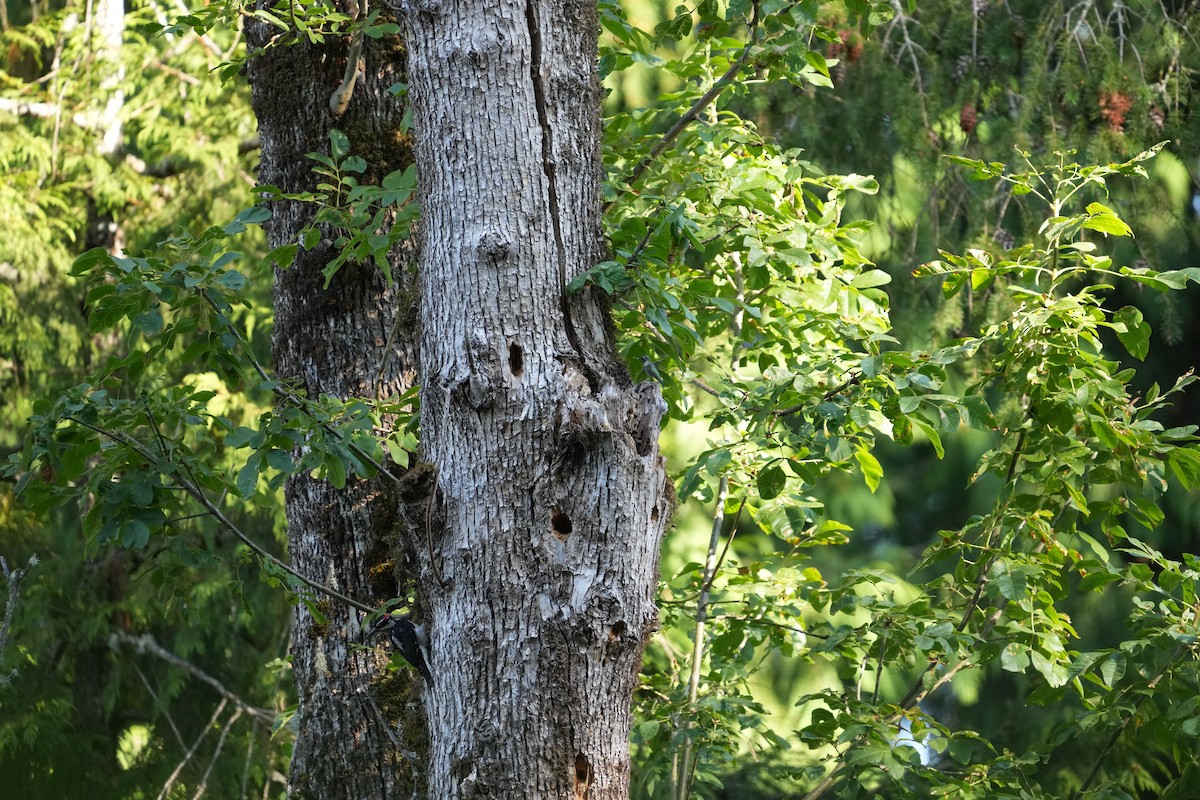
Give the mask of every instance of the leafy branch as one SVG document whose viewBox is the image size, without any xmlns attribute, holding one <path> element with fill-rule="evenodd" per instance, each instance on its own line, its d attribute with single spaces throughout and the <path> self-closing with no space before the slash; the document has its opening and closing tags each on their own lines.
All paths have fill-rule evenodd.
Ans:
<svg viewBox="0 0 1200 800">
<path fill-rule="evenodd" d="M 367 613 L 375 613 L 375 609 L 305 576 L 272 554 L 244 533 L 236 524 L 232 522 L 193 479 L 181 477 L 170 460 L 165 450 L 156 455 L 131 436 L 119 431 L 108 430 L 68 414 L 65 419 L 131 449 L 149 463 L 154 464 L 161 474 L 170 476 L 173 485 L 182 490 L 198 502 L 213 519 L 233 534 L 263 560 L 282 572 L 291 576 L 313 590 Z"/>
<path fill-rule="evenodd" d="M 83 385 L 60 400 L 56 412 L 34 418 L 39 426 L 23 459 L 14 462 L 8 470 L 25 472 L 17 486 L 35 502 L 49 502 L 58 495 L 91 491 L 95 496 L 86 519 L 103 543 L 119 535 L 125 546 L 144 547 L 152 530 L 165 524 L 170 492 L 181 491 L 254 552 L 273 576 L 284 576 L 293 587 L 303 586 L 370 614 L 375 609 L 296 571 L 252 539 L 225 514 L 211 493 L 230 489 L 223 480 L 193 457 L 187 443 L 163 435 L 167 422 L 185 431 L 208 417 L 227 432 L 223 445 L 256 448 L 231 487 L 243 497 L 252 497 L 264 465 L 282 475 L 304 468 L 315 469 L 339 486 L 345 484 L 348 468 L 363 477 L 380 474 L 398 486 L 401 480 L 383 463 L 383 443 L 396 463 L 407 464 L 409 451 L 415 448 L 415 391 L 376 407 L 397 421 L 377 439 L 369 405 L 361 401 L 310 400 L 270 376 L 230 315 L 245 278 L 227 267 L 238 255 L 222 249 L 226 238 L 267 217 L 261 208 L 244 212 L 225 228 L 214 228 L 195 239 L 173 239 L 161 257 L 120 259 L 98 249 L 83 255 L 75 265 L 77 275 L 101 270 L 111 278 L 90 292 L 93 326 L 109 326 L 124 318 L 147 340 L 147 347 L 109 363 L 104 381 L 120 386 L 114 377 L 119 370 L 137 378 L 151 362 L 170 363 L 181 336 L 195 338 L 183 351 L 181 360 L 191 366 L 207 357 L 230 384 L 241 383 L 245 364 L 258 377 L 258 385 L 270 389 L 289 413 L 264 413 L 260 431 L 235 427 L 229 420 L 209 415 L 203 408 L 214 392 L 195 392 L 184 386 L 131 402 L 110 397 L 108 390 Z M 107 452 L 102 476 L 95 468 L 81 487 L 59 491 L 31 480 L 37 460 L 54 467 L 54 476 L 66 484 L 86 474 L 89 457 L 105 448 L 75 436 L 59 423 L 71 423 L 129 451 L 122 458 Z M 139 426 L 148 430 L 151 443 L 142 442 L 135 434 Z M 288 453 L 302 444 L 306 448 L 297 462 Z M 229 349 L 213 353 L 207 349 L 218 341 Z"/>
<path fill-rule="evenodd" d="M 634 168 L 625 181 L 629 186 L 633 186 L 656 159 L 673 144 L 686 127 L 699 117 L 702 112 L 711 105 L 722 92 L 730 86 L 744 67 L 756 43 L 759 22 L 760 6 L 759 0 L 754 0 L 752 15 L 749 23 L 746 43 L 738 56 L 719 79 L 686 110 L 652 149 Z"/>
</svg>

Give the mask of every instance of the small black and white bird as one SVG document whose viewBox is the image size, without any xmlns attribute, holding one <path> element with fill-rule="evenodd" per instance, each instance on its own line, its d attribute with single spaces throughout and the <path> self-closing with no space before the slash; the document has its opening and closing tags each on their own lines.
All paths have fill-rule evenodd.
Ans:
<svg viewBox="0 0 1200 800">
<path fill-rule="evenodd" d="M 405 615 L 393 611 L 381 617 L 371 626 L 368 632 L 369 638 L 386 632 L 392 645 L 408 663 L 417 669 L 431 689 L 435 684 L 428 665 L 428 647 L 424 629 L 420 626 L 415 624 Z"/>
</svg>

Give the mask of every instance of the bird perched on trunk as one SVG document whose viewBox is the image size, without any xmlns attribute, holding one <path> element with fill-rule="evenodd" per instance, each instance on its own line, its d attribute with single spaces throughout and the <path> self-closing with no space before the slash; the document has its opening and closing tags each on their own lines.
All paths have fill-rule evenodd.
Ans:
<svg viewBox="0 0 1200 800">
<path fill-rule="evenodd" d="M 411 621 L 408 616 L 393 611 L 381 617 L 368 630 L 368 637 L 386 633 L 392 645 L 408 663 L 417 669 L 431 689 L 435 684 L 428 665 L 428 645 L 424 629 Z"/>
</svg>

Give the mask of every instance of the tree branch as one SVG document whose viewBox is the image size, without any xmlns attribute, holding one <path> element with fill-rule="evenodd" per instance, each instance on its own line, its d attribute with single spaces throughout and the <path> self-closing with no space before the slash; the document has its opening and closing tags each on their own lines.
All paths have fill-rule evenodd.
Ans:
<svg viewBox="0 0 1200 800">
<path fill-rule="evenodd" d="M 822 398 L 822 402 L 827 402 L 845 390 L 853 386 L 858 384 L 862 376 L 861 372 L 857 372 L 848 379 L 842 383 L 826 392 Z M 777 409 L 771 413 L 776 417 L 782 417 L 797 413 L 810 406 L 805 403 L 801 403 L 782 409 Z"/>
<path fill-rule="evenodd" d="M 1129 714 L 1114 731 L 1097 758 L 1087 776 L 1071 796 L 1071 800 L 1078 800 L 1096 778 L 1103 764 L 1129 725 L 1135 717 L 1138 710 L 1152 695 L 1152 691 L 1145 691 L 1140 697 Z M 1186 651 L 1185 647 L 1181 642 L 1159 672 L 1147 683 L 1146 690 L 1153 690 L 1165 675 L 1169 672 L 1172 665 L 1181 658 Z"/>
<path fill-rule="evenodd" d="M 720 78 L 675 123 L 642 161 L 638 163 L 625 182 L 632 186 L 640 178 L 657 157 L 670 147 L 686 127 L 702 113 L 734 79 L 744 66 L 755 43 L 759 19 L 759 5 L 756 1 L 753 6 L 752 18 L 749 26 L 748 39 L 739 56 Z"/>
<path fill-rule="evenodd" d="M 222 699 L 209 721 L 201 730 L 192 746 L 185 754 L 183 758 L 171 773 L 156 799 L 163 800 L 168 796 L 171 788 L 184 768 L 195 754 L 203 740 L 207 735 L 210 728 L 214 725 L 228 703 L 228 699 Z"/>
<path fill-rule="evenodd" d="M 213 688 L 223 698 L 223 702 L 233 703 L 240 713 L 244 712 L 262 723 L 269 725 L 273 723 L 276 716 L 274 712 L 251 705 L 232 692 L 216 679 L 193 664 L 183 659 L 159 645 L 151 634 L 136 636 L 122 632 L 114 632 L 109 639 L 110 648 L 117 649 L 115 645 L 126 644 L 135 647 L 138 652 L 147 652 L 185 671 Z"/>
<path fill-rule="evenodd" d="M 717 493 L 710 540 L 704 573 L 695 614 L 694 644 L 688 688 L 688 703 L 693 704 L 697 702 L 701 667 L 704 649 L 705 629 L 708 612 L 709 591 L 719 563 L 717 549 L 724 521 L 724 507 L 729 490 L 729 480 L 727 475 L 722 475 Z M 675 800 L 686 800 L 690 793 L 691 777 L 696 766 L 691 762 L 692 744 L 691 738 L 686 738 L 675 764 Z M 689 720 L 684 727 L 692 727 Z"/>
<path fill-rule="evenodd" d="M 239 706 L 226 722 L 222 729 L 208 765 L 193 796 L 193 800 L 200 800 L 205 791 L 208 780 L 222 750 L 229 731 L 244 711 Z"/>
<path fill-rule="evenodd" d="M 250 350 L 242 333 L 231 321 L 226 319 L 207 292 L 200 290 L 201 297 L 217 312 L 220 319 L 238 341 L 244 355 L 260 378 L 265 382 L 274 384 L 273 393 L 309 415 L 314 416 L 306 400 L 287 389 L 281 384 L 273 380 Z M 347 439 L 332 426 L 322 422 L 320 427 L 343 444 L 358 457 L 397 486 L 403 485 L 400 479 L 384 466 L 355 444 Z"/>
<path fill-rule="evenodd" d="M 176 486 L 186 492 L 204 507 L 208 513 L 261 558 L 294 577 L 310 588 L 369 614 L 378 610 L 307 577 L 272 554 L 252 539 L 227 517 L 215 503 L 208 498 L 199 485 L 174 473 L 169 476 Z M 149 462 L 158 463 L 159 459 L 134 438 L 126 434 L 101 428 L 73 416 L 67 416 L 66 419 L 91 430 L 111 440 L 128 446 Z"/>
</svg>

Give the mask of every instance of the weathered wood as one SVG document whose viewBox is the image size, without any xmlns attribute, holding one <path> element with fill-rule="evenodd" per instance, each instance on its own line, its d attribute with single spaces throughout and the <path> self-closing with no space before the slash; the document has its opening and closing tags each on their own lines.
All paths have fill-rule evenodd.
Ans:
<svg viewBox="0 0 1200 800">
<path fill-rule="evenodd" d="M 656 385 L 632 386 L 607 334 L 604 309 L 589 295 L 565 300 L 565 284 L 601 259 L 599 86 L 596 69 L 596 4 L 569 0 L 416 0 L 405 9 L 415 141 L 422 205 L 419 241 L 423 449 L 436 471 L 444 512 L 432 549 L 444 587 L 427 564 L 422 583 L 437 691 L 425 694 L 430 724 L 429 797 L 623 798 L 628 796 L 630 707 L 642 650 L 658 619 L 653 600 L 660 542 L 669 511 L 668 485 L 656 444 L 662 401 Z"/>
</svg>

